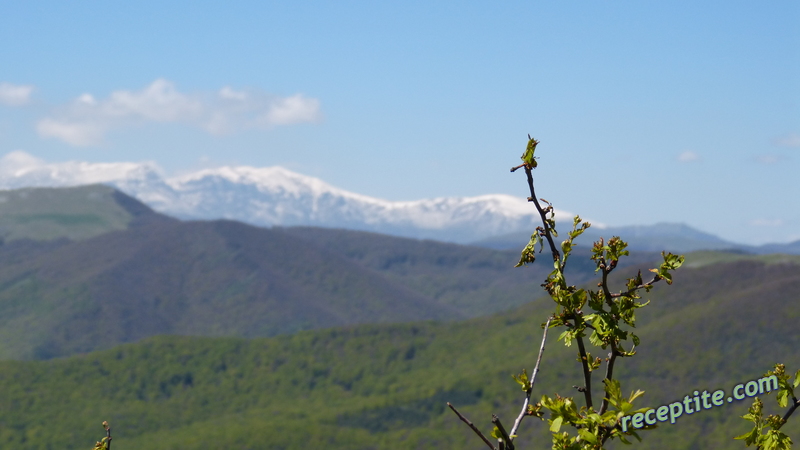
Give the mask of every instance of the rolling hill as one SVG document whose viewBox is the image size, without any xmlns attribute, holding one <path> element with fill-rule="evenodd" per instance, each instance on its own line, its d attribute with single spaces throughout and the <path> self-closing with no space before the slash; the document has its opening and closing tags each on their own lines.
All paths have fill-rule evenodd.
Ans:
<svg viewBox="0 0 800 450">
<path fill-rule="evenodd" d="M 539 299 L 517 310 L 461 322 L 354 326 L 256 339 L 161 336 L 99 352 L 47 361 L 0 361 L 0 446 L 19 449 L 88 448 L 98 435 L 99 421 L 108 419 L 114 427 L 114 447 L 119 450 L 145 448 L 173 449 L 260 448 L 394 449 L 481 448 L 481 443 L 443 404 L 450 401 L 487 433 L 491 412 L 509 423 L 518 410 L 522 393 L 509 375 L 534 366 L 542 324 L 552 305 Z M 672 286 L 660 285 L 649 294 L 652 304 L 640 311 L 637 332 L 642 339 L 636 357 L 619 361 L 615 373 L 622 378 L 624 392 L 639 388 L 647 392 L 638 405 L 655 406 L 678 401 L 695 390 L 730 389 L 736 384 L 758 378 L 776 362 L 783 362 L 792 373 L 800 367 L 797 298 L 800 287 L 800 266 L 776 260 L 769 263 L 746 260 L 679 269 Z M 657 429 L 640 433 L 645 441 L 635 447 L 644 450 L 693 450 L 745 448 L 731 438 L 749 429 L 741 418 L 750 403 L 744 400 L 679 418 L 676 424 L 661 424 Z M 574 351 L 557 342 L 555 331 L 550 336 L 535 394 L 574 395 L 580 377 Z M 550 449 L 546 424 L 531 418 L 523 423 L 518 444 L 521 448 Z M 791 436 L 800 437 L 800 420 L 794 416 L 784 429 Z M 773 398 L 766 398 L 767 412 L 779 412 Z"/>
<path fill-rule="evenodd" d="M 127 229 L 135 219 L 145 217 L 156 220 L 167 220 L 166 216 L 156 214 L 139 202 L 110 187 L 102 185 L 90 185 L 66 188 L 28 188 L 0 191 L 0 236 L 5 242 L 23 239 L 42 241 L 64 238 L 72 240 L 81 240 L 96 236 L 110 231 Z"/>
<path fill-rule="evenodd" d="M 287 234 L 228 221 L 204 222 L 165 221 L 113 232 L 82 241 L 66 243 L 46 251 L 20 253 L 16 246 L 0 251 L 0 337 L 2 358 L 49 358 L 111 346 L 159 334 L 257 337 L 353 323 L 400 322 L 424 319 L 449 320 L 466 317 L 455 308 L 438 303 L 339 256 Z"/>
</svg>

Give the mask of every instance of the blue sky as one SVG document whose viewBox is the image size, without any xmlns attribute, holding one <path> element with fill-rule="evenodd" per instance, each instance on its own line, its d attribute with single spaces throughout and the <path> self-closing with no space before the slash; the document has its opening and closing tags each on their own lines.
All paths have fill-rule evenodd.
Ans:
<svg viewBox="0 0 800 450">
<path fill-rule="evenodd" d="M 280 165 L 354 192 L 392 200 L 501 193 L 526 196 L 524 174 L 507 172 L 519 160 L 529 132 L 540 141 L 536 192 L 560 208 L 613 226 L 680 221 L 737 242 L 783 242 L 800 239 L 799 174 L 800 158 L 800 2 L 673 1 L 669 2 L 233 2 L 2 2 L 0 34 L 0 155 L 20 149 L 46 161 L 155 161 L 169 173 L 222 164 Z"/>
</svg>

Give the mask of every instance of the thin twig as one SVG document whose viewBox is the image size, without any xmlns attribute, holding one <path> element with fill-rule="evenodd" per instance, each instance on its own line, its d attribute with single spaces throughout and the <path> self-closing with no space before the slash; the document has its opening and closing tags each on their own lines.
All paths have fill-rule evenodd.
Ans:
<svg viewBox="0 0 800 450">
<path fill-rule="evenodd" d="M 794 402 L 790 408 L 786 413 L 783 418 L 783 423 L 777 428 L 779 428 L 784 424 L 785 424 L 788 419 L 800 405 L 800 401 L 797 397 L 793 397 L 793 402 Z"/>
<path fill-rule="evenodd" d="M 576 338 L 579 350 L 580 358 L 582 365 L 585 386 L 583 391 L 587 409 L 593 410 L 593 405 L 591 389 L 591 373 L 588 366 L 589 362 L 582 337 L 579 333 Z M 581 319 L 575 318 L 576 321 Z"/>
<path fill-rule="evenodd" d="M 628 297 L 632 294 L 639 290 L 653 285 L 662 279 L 660 276 L 656 275 L 652 280 L 646 283 L 637 286 L 625 292 L 611 294 L 611 298 L 624 297 L 622 296 Z"/>
<path fill-rule="evenodd" d="M 613 425 L 615 426 L 607 427 L 604 426 L 604 431 L 603 435 L 601 439 L 601 445 L 605 443 L 608 438 L 610 437 L 612 432 L 616 429 L 622 430 L 619 420 Z"/>
<path fill-rule="evenodd" d="M 549 226 L 546 218 L 546 214 L 540 205 L 536 197 L 534 187 L 532 173 L 530 168 L 526 166 L 525 169 L 528 184 L 531 195 L 528 200 L 533 202 L 539 214 L 544 226 L 545 236 L 547 239 L 555 262 L 560 260 L 560 255 L 553 240 Z"/>
<path fill-rule="evenodd" d="M 515 421 L 510 433 L 510 436 L 515 436 L 523 418 L 527 415 L 528 407 L 537 375 L 539 371 L 540 362 L 542 358 L 545 347 L 545 343 L 550 322 L 552 321 L 553 317 L 549 317 L 545 325 L 543 336 L 541 343 L 540 348 L 535 367 L 531 375 L 530 389 L 526 393 L 526 397 L 519 415 Z"/>
<path fill-rule="evenodd" d="M 602 277 L 601 286 L 606 302 L 612 309 L 614 305 L 608 285 L 608 275 L 613 269 L 614 264 L 612 260 L 612 268 L 606 262 L 605 257 L 601 257 L 599 266 L 602 272 Z M 615 360 L 619 353 L 613 340 L 612 339 L 611 344 L 612 351 L 609 354 L 609 358 L 607 362 L 605 380 L 612 380 Z M 604 394 L 599 413 L 601 415 L 606 412 L 609 405 L 609 398 Z M 603 243 L 601 238 L 600 243 Z M 604 387 L 604 392 L 607 390 Z"/>
<path fill-rule="evenodd" d="M 506 444 L 506 450 L 514 450 L 514 446 L 511 438 L 503 426 L 500 420 L 496 415 L 492 415 L 492 423 L 497 427 L 500 432 L 502 437 Z"/>
<path fill-rule="evenodd" d="M 606 264 L 605 258 L 601 258 L 600 261 L 601 262 L 600 267 L 602 271 L 602 281 L 601 283 L 603 292 L 606 299 L 606 303 L 611 307 L 613 307 L 613 303 L 612 296 L 608 287 L 608 281 L 607 279 L 608 275 L 611 271 Z"/>
<path fill-rule="evenodd" d="M 613 370 L 615 361 L 618 353 L 616 346 L 613 341 L 611 344 L 612 348 L 612 352 L 609 353 L 609 359 L 607 363 L 605 379 L 607 380 L 611 380 L 613 376 Z M 609 404 L 609 400 L 607 394 L 603 399 L 599 413 L 601 415 L 605 413 L 608 408 Z"/>
<path fill-rule="evenodd" d="M 498 450 L 494 446 L 481 432 L 475 425 L 458 411 L 451 403 L 447 402 L 448 407 L 465 423 L 489 446 L 492 450 Z"/>
</svg>

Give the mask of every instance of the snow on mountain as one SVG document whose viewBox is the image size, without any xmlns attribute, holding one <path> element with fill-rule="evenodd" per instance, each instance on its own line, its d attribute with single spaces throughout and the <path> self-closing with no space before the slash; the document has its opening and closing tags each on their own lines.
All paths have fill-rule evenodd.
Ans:
<svg viewBox="0 0 800 450">
<path fill-rule="evenodd" d="M 315 178 L 302 175 L 280 167 L 259 168 L 244 166 L 205 169 L 178 176 L 167 177 L 158 165 L 152 162 L 136 163 L 99 163 L 77 162 L 48 163 L 21 151 L 14 151 L 0 158 L 0 188 L 9 189 L 40 186 L 53 187 L 98 183 L 111 185 L 147 204 L 157 211 L 180 218 L 207 220 L 225 218 L 262 226 L 283 226 L 302 225 L 356 229 L 419 238 L 426 238 L 465 243 L 500 234 L 522 230 L 532 230 L 538 221 L 534 207 L 523 198 L 497 194 L 474 197 L 442 198 L 395 202 L 370 197 L 342 190 Z M 556 210 L 557 218 L 570 218 L 572 214 Z"/>
</svg>

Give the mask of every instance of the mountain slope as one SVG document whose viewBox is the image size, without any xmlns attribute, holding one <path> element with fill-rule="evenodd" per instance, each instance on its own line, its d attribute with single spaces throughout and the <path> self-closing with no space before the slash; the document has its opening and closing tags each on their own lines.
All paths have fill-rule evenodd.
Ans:
<svg viewBox="0 0 800 450">
<path fill-rule="evenodd" d="M 137 218 L 129 228 L 76 242 L 64 240 L 38 243 L 21 239 L 0 247 L 0 358 L 43 359 L 95 350 L 160 334 L 256 337 L 350 324 L 464 319 L 515 308 L 541 294 L 540 282 L 550 270 L 544 265 L 514 269 L 519 252 L 501 251 L 430 241 L 420 241 L 355 231 L 314 228 L 263 229 L 231 221 L 188 222 L 166 219 L 147 219 Z M 581 243 L 568 273 L 578 283 L 595 277 L 594 266 L 587 258 L 576 257 L 589 251 Z M 657 259 L 654 254 L 638 254 L 629 264 Z"/>
<path fill-rule="evenodd" d="M 114 189 L 104 185 L 88 185 L 68 188 L 28 188 L 0 191 L 0 234 L 5 242 L 21 239 L 48 240 L 63 238 L 74 240 L 86 239 L 109 231 L 126 229 L 135 219 L 137 224 L 143 220 L 166 220 L 166 216 L 160 216 L 149 208 Z"/>
<path fill-rule="evenodd" d="M 517 243 L 515 250 L 498 251 L 479 247 L 454 245 L 447 243 L 425 240 L 415 240 L 349 230 L 337 230 L 324 228 L 290 227 L 283 231 L 335 252 L 363 266 L 381 273 L 387 277 L 439 301 L 456 307 L 472 317 L 494 313 L 515 308 L 543 294 L 541 282 L 553 268 L 547 264 L 536 264 L 518 268 L 513 267 L 519 259 L 521 250 L 527 242 L 523 240 Z M 596 265 L 589 259 L 591 243 L 586 239 L 579 238 L 576 242 L 574 253 L 566 270 L 567 275 L 577 284 L 596 278 Z M 638 252 L 620 262 L 621 267 L 661 260 L 660 254 L 652 252 Z M 545 262 L 550 256 L 543 252 L 538 258 Z"/>
<path fill-rule="evenodd" d="M 480 448 L 480 440 L 443 405 L 449 400 L 488 434 L 492 412 L 509 424 L 520 406 L 522 393 L 509 375 L 534 365 L 541 335 L 540 325 L 553 307 L 538 300 L 516 311 L 459 323 L 364 326 L 306 332 L 266 339 L 159 337 L 87 355 L 41 362 L 0 361 L 0 446 L 12 448 L 89 448 L 102 420 L 109 420 L 115 428 L 115 444 L 127 448 L 193 449 L 232 448 L 424 449 L 429 448 Z M 619 360 L 615 372 L 622 380 L 623 392 L 641 388 L 647 393 L 636 405 L 655 406 L 678 401 L 695 390 L 731 390 L 734 385 L 758 378 L 776 362 L 784 362 L 792 373 L 799 368 L 796 297 L 800 289 L 800 265 L 741 261 L 676 271 L 673 286 L 660 285 L 650 293 L 651 305 L 641 310 L 636 333 L 643 339 L 634 358 Z M 662 423 L 657 429 L 640 433 L 644 441 L 635 447 L 644 450 L 693 450 L 742 448 L 732 437 L 748 430 L 747 422 L 742 419 L 750 400 L 734 402 L 680 418 L 675 424 Z M 573 396 L 581 378 L 573 348 L 565 348 L 552 332 L 533 396 L 556 393 Z M 517 444 L 521 448 L 550 449 L 547 424 L 530 418 L 523 423 Z M 796 440 L 800 435 L 800 421 L 794 416 L 783 429 Z M 765 399 L 767 413 L 779 413 L 772 395 Z"/>
<path fill-rule="evenodd" d="M 347 260 L 338 255 L 281 232 L 254 227 L 230 221 L 194 222 L 163 221 L 57 246 L 47 251 L 23 255 L 13 247 L 0 251 L 0 354 L 4 358 L 48 358 L 130 342 L 156 334 L 266 336 L 306 329 L 369 322 L 400 322 L 424 319 L 450 320 L 465 317 L 460 311 L 437 302 Z"/>
</svg>

